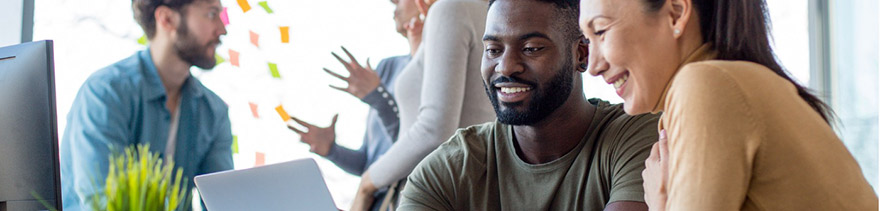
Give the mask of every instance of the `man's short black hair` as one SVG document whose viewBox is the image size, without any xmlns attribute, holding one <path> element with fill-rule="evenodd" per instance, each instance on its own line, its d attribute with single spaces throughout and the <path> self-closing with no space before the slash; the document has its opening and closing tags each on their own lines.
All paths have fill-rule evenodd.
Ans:
<svg viewBox="0 0 880 211">
<path fill-rule="evenodd" d="M 547 3 L 552 3 L 555 5 L 557 13 L 555 14 L 555 18 L 559 20 L 556 25 L 557 29 L 563 32 L 567 35 L 566 37 L 566 41 L 569 42 L 579 41 L 582 34 L 578 25 L 579 5 L 579 0 L 533 0 L 535 1 Z M 490 8 L 496 0 L 489 0 L 489 8 Z"/>
<path fill-rule="evenodd" d="M 185 11 L 183 11 L 184 6 L 188 5 L 199 0 L 132 0 L 132 6 L 134 18 L 144 31 L 148 39 L 152 39 L 155 35 L 156 29 L 155 10 L 160 6 L 165 6 L 171 9 L 179 12 L 183 15 Z"/>
</svg>

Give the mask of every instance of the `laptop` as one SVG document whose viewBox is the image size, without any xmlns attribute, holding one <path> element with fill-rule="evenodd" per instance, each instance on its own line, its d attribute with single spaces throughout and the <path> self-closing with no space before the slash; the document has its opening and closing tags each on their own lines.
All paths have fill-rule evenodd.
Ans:
<svg viewBox="0 0 880 211">
<path fill-rule="evenodd" d="M 338 211 L 334 203 L 316 162 L 312 159 L 308 158 L 246 169 L 226 171 L 197 176 L 193 179 L 208 210 L 214 211 L 267 210 L 281 210 Z"/>
</svg>

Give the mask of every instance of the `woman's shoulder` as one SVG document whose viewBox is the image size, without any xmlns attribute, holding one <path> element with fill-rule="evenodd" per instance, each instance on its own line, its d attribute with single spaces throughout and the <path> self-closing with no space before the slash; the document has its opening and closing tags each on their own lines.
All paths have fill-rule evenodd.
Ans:
<svg viewBox="0 0 880 211">
<path fill-rule="evenodd" d="M 695 62 L 683 66 L 675 76 L 670 91 L 683 92 L 702 92 L 706 91 L 719 92 L 714 94 L 739 94 L 746 98 L 751 98 L 758 97 L 760 94 L 775 91 L 794 91 L 792 84 L 788 81 L 781 77 L 765 66 L 756 63 L 745 61 L 735 61 L 709 60 L 707 61 Z"/>
</svg>

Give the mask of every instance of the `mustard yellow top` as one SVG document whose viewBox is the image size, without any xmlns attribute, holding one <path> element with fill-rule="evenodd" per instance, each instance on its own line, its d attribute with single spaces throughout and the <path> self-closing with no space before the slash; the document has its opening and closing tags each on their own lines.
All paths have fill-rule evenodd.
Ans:
<svg viewBox="0 0 880 211">
<path fill-rule="evenodd" d="M 667 209 L 672 211 L 695 210 L 878 210 L 878 197 L 864 177 L 858 164 L 827 123 L 798 95 L 794 85 L 763 66 L 752 62 L 711 60 L 718 54 L 707 43 L 690 55 L 668 85 L 654 112 L 664 111 L 658 129 L 666 129 L 670 154 Z"/>
</svg>

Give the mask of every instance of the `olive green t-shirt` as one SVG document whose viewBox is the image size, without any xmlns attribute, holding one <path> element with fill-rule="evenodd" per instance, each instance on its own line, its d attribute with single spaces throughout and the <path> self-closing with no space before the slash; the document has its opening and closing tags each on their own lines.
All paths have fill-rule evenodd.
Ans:
<svg viewBox="0 0 880 211">
<path fill-rule="evenodd" d="M 402 193 L 400 210 L 602 210 L 609 203 L 619 201 L 644 201 L 641 172 L 644 168 L 644 160 L 648 157 L 653 143 L 658 140 L 657 129 L 658 115 L 627 116 L 620 105 L 611 105 L 607 102 L 596 99 L 590 99 L 596 110 L 586 135 L 576 147 L 559 159 L 544 164 L 527 164 L 516 153 L 512 126 L 496 122 L 492 122 L 461 129 L 450 139 L 424 159 L 408 178 L 408 182 Z"/>
</svg>

